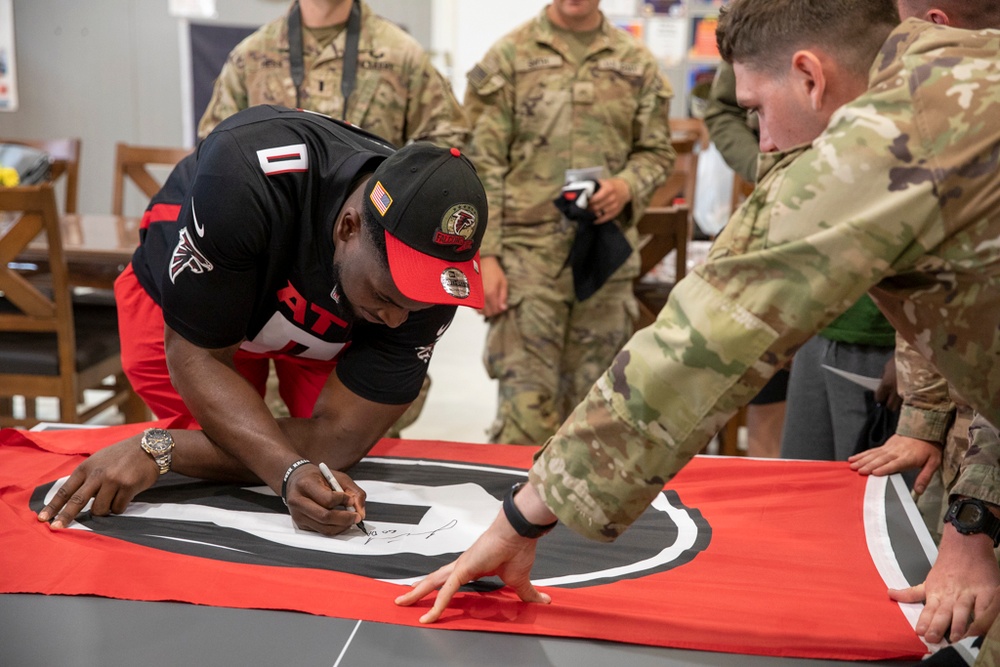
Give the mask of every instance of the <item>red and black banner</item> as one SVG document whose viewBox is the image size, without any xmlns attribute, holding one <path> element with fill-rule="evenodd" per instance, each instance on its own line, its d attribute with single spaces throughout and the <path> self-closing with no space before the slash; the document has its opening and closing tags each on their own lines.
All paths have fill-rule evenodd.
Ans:
<svg viewBox="0 0 1000 667">
<path fill-rule="evenodd" d="M 883 513 L 882 494 L 871 490 L 886 479 L 860 477 L 842 463 L 771 461 L 698 457 L 681 472 L 644 515 L 613 545 L 589 542 L 561 525 L 541 542 L 532 576 L 554 598 L 551 605 L 528 605 L 493 580 L 478 581 L 459 594 L 436 628 L 579 637 L 670 647 L 767 655 L 838 659 L 918 658 L 927 652 L 900 606 L 888 599 L 885 570 L 895 557 L 871 519 Z M 451 560 L 470 545 L 496 515 L 506 489 L 525 478 L 533 448 L 384 439 L 350 474 L 368 492 L 366 534 L 354 529 L 332 539 L 296 529 L 281 502 L 270 489 L 197 480 L 170 473 L 136 499 L 123 515 L 96 518 L 85 511 L 69 529 L 53 530 L 34 516 L 60 482 L 90 453 L 141 430 L 145 424 L 99 429 L 42 432 L 0 431 L 0 593 L 85 594 L 132 600 L 179 601 L 224 607 L 276 609 L 415 626 L 424 608 L 399 608 L 393 602 L 401 588 Z"/>
</svg>

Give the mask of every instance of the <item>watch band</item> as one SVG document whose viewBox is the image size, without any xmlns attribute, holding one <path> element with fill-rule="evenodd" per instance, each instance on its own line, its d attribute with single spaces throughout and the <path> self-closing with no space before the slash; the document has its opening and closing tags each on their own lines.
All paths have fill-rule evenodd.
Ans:
<svg viewBox="0 0 1000 667">
<path fill-rule="evenodd" d="M 968 535 L 982 533 L 990 537 L 993 541 L 994 548 L 1000 547 L 1000 520 L 989 509 L 983 501 L 975 498 L 958 498 L 951 503 L 945 517 L 945 522 L 953 525 L 959 533 Z M 971 506 L 973 510 L 966 509 Z M 971 512 L 972 516 L 966 516 Z"/>
<path fill-rule="evenodd" d="M 514 502 L 514 497 L 521 488 L 526 485 L 526 482 L 519 482 L 512 486 L 503 499 L 503 509 L 506 519 L 520 536 L 531 539 L 537 539 L 549 532 L 556 526 L 558 520 L 547 525 L 540 525 L 534 524 L 528 521 L 516 506 Z"/>
</svg>

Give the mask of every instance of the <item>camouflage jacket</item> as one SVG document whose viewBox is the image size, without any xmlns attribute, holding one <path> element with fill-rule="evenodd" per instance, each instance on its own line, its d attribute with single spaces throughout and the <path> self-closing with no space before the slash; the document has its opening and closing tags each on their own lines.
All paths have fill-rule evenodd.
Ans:
<svg viewBox="0 0 1000 667">
<path fill-rule="evenodd" d="M 341 82 L 346 29 L 322 50 L 307 29 L 302 32 L 304 61 L 307 65 L 301 91 L 301 108 L 344 119 L 387 140 L 399 147 L 410 141 L 425 140 L 444 146 L 462 146 L 469 135 L 465 117 L 447 82 L 433 66 L 421 46 L 401 29 L 373 12 L 365 3 L 359 0 L 362 20 L 359 42 L 356 85 L 350 97 L 345 119 Z M 287 15 L 261 27 L 233 49 L 216 81 L 212 97 L 199 125 L 199 137 L 204 138 L 222 120 L 249 106 L 271 104 L 296 107 L 296 95 L 290 72 Z"/>
<path fill-rule="evenodd" d="M 728 166 L 749 183 L 755 183 L 757 175 L 757 159 L 759 152 L 759 142 L 756 125 L 756 116 L 751 116 L 737 103 L 735 75 L 731 64 L 723 63 L 718 68 L 712 86 L 705 112 L 704 118 L 711 140 L 722 155 Z"/>
<path fill-rule="evenodd" d="M 620 220 L 627 224 L 637 221 L 656 187 L 665 181 L 675 157 L 671 144 L 668 115 L 672 91 L 653 56 L 641 42 L 604 20 L 599 33 L 580 66 L 574 65 L 568 46 L 554 29 L 543 8 L 541 14 L 499 40 L 469 73 L 464 105 L 473 129 L 471 153 L 487 192 L 491 221 L 481 248 L 482 255 L 500 256 L 504 226 L 550 223 L 561 219 L 553 203 L 564 183 L 566 169 L 603 167 L 607 176 L 621 177 L 629 184 L 633 199 Z"/>
<path fill-rule="evenodd" d="M 895 358 L 897 373 L 897 386 L 903 402 L 896 434 L 921 439 L 943 445 L 957 405 L 965 405 L 964 401 L 932 365 L 911 345 L 897 335 Z"/>
<path fill-rule="evenodd" d="M 991 425 L 982 415 L 976 415 L 969 428 L 969 447 L 962 462 L 959 477 L 955 484 L 950 490 L 951 497 L 958 495 L 973 497 L 1000 506 L 1000 432 L 995 425 L 1000 422 L 994 418 Z"/>
<path fill-rule="evenodd" d="M 761 157 L 759 185 L 726 227 L 704 263 L 678 284 L 654 324 L 637 333 L 537 457 L 529 479 L 558 517 L 572 528 L 595 539 L 612 540 L 638 516 L 684 464 L 703 447 L 739 406 L 746 403 L 807 339 L 869 290 L 896 330 L 950 380 L 970 404 L 994 424 L 1000 423 L 1000 131 L 993 113 L 1000 111 L 1000 32 L 958 30 L 909 19 L 891 33 L 872 66 L 868 91 L 835 112 L 827 128 L 811 145 Z"/>
</svg>

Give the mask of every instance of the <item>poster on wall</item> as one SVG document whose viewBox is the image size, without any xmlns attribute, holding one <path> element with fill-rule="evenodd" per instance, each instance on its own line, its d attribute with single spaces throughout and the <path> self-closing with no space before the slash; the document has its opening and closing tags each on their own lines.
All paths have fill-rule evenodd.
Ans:
<svg viewBox="0 0 1000 667">
<path fill-rule="evenodd" d="M 12 0 L 0 0 L 0 111 L 16 111 L 18 107 L 16 78 L 13 10 Z"/>
</svg>

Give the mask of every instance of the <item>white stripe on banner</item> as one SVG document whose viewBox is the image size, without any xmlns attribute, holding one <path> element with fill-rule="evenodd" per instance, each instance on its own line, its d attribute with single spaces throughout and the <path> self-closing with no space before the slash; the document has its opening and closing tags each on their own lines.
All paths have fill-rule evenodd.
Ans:
<svg viewBox="0 0 1000 667">
<path fill-rule="evenodd" d="M 884 476 L 869 475 L 866 482 L 863 513 L 867 547 L 875 565 L 886 586 L 893 589 L 904 589 L 910 586 L 897 561 L 888 530 L 885 495 L 887 490 L 888 478 Z M 910 625 L 914 629 L 924 604 L 912 603 L 897 603 Z M 930 653 L 937 650 L 942 644 L 930 644 L 924 641 Z M 913 504 L 907 492 L 899 496 L 905 508 L 907 499 Z M 913 517 L 907 512 L 908 518 L 913 522 Z M 900 475 L 890 475 L 899 479 Z"/>
</svg>

